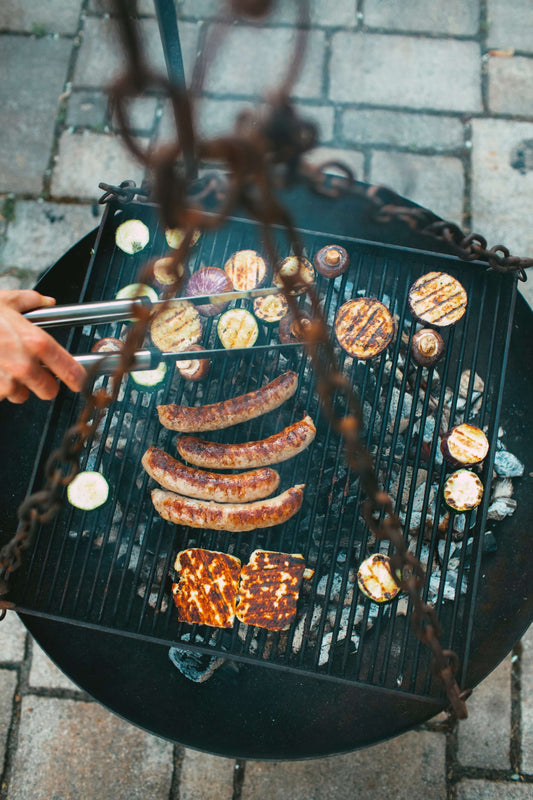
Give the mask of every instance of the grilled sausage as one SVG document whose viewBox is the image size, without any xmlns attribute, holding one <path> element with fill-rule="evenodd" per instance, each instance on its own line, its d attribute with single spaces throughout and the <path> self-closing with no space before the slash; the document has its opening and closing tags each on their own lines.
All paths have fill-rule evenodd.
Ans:
<svg viewBox="0 0 533 800">
<path fill-rule="evenodd" d="M 242 444 L 223 444 L 204 440 L 198 437 L 190 436 L 183 436 L 178 439 L 177 444 L 178 452 L 182 458 L 194 465 L 206 468 L 231 469 L 242 469 L 265 466 L 281 462 L 289 459 L 301 452 L 314 440 L 316 429 L 312 419 L 307 414 L 303 419 L 289 426 L 283 430 L 263 440 L 247 442 Z"/>
<path fill-rule="evenodd" d="M 159 489 L 154 489 L 151 494 L 154 507 L 163 519 L 175 524 L 186 525 L 190 527 L 238 532 L 270 527 L 285 522 L 298 512 L 302 503 L 304 485 L 297 485 L 272 498 L 251 503 L 221 504 L 188 498 Z"/>
<path fill-rule="evenodd" d="M 295 372 L 287 371 L 269 383 L 251 392 L 216 403 L 197 407 L 188 407 L 175 404 L 163 405 L 157 407 L 160 422 L 166 428 L 182 432 L 196 432 L 223 429 L 257 417 L 280 406 L 295 393 L 298 383 L 298 378 Z"/>
<path fill-rule="evenodd" d="M 267 467 L 243 473 L 227 475 L 199 470 L 185 465 L 173 458 L 161 449 L 152 446 L 143 454 L 142 463 L 147 473 L 162 487 L 178 494 L 199 499 L 208 500 L 224 503 L 246 502 L 261 499 L 273 493 L 278 488 L 280 480 L 279 475 L 275 470 Z"/>
</svg>

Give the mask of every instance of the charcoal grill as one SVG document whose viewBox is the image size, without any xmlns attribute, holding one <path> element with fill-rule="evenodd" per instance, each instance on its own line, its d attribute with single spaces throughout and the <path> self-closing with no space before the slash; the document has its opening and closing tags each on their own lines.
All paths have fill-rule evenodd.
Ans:
<svg viewBox="0 0 533 800">
<path fill-rule="evenodd" d="M 54 522 L 40 530 L 34 548 L 13 578 L 9 597 L 37 637 L 82 685 L 120 713 L 163 736 L 221 754 L 257 757 L 298 757 L 337 752 L 388 736 L 433 715 L 447 704 L 441 684 L 430 675 L 428 654 L 415 638 L 398 601 L 378 609 L 360 598 L 352 581 L 354 565 L 373 548 L 358 511 L 360 500 L 357 481 L 343 470 L 340 446 L 321 415 L 305 353 L 277 353 L 272 328 L 263 341 L 273 345 L 270 357 L 224 355 L 215 365 L 216 379 L 193 387 L 171 372 L 157 393 L 140 392 L 130 380 L 83 455 L 82 468 L 102 469 L 111 483 L 113 499 L 100 511 L 84 514 L 66 504 Z M 352 258 L 349 272 L 332 282 L 319 278 L 317 286 L 330 324 L 339 305 L 360 291 L 382 299 L 397 316 L 398 333 L 388 353 L 371 363 L 352 362 L 339 350 L 342 367 L 357 387 L 366 412 L 365 435 L 387 489 L 395 476 L 408 496 L 406 514 L 411 515 L 416 470 L 434 469 L 441 485 L 447 469 L 436 461 L 438 434 L 425 449 L 413 433 L 429 415 L 430 391 L 408 416 L 405 451 L 401 451 L 397 416 L 390 411 L 394 396 L 400 409 L 408 390 L 405 370 L 399 378 L 402 353 L 416 327 L 407 310 L 407 288 L 422 273 L 439 268 L 460 278 L 471 300 L 464 320 L 447 332 L 447 358 L 437 367 L 440 377 L 437 416 L 446 386 L 452 389 L 455 405 L 461 374 L 468 368 L 482 377 L 486 386 L 477 420 L 488 429 L 491 448 L 481 476 L 489 484 L 499 426 L 503 422 L 509 448 L 520 454 L 524 422 L 520 404 L 527 395 L 529 375 L 512 364 L 513 413 L 501 412 L 507 359 L 520 353 L 511 348 L 516 291 L 516 279 L 487 271 L 483 264 L 465 264 L 448 255 L 421 250 L 423 236 L 390 230 L 392 240 L 401 233 L 401 247 L 356 238 L 377 233 L 363 224 L 355 198 L 332 201 L 298 195 L 298 191 L 287 193 L 308 255 L 333 241 L 346 246 Z M 282 527 L 239 535 L 178 528 L 161 521 L 150 507 L 149 480 L 140 467 L 140 457 L 150 443 L 173 452 L 173 435 L 159 427 L 155 405 L 172 400 L 189 404 L 214 401 L 258 386 L 290 366 L 301 377 L 296 397 L 278 412 L 217 436 L 224 440 L 259 438 L 309 412 L 317 424 L 317 438 L 310 450 L 280 468 L 283 486 L 305 481 L 307 488 L 302 512 Z M 244 561 L 256 547 L 303 553 L 315 576 L 301 593 L 297 621 L 287 633 L 276 634 L 236 625 L 230 632 L 178 623 L 170 597 L 168 576 L 177 550 L 197 545 L 232 553 Z M 452 543 L 451 522 L 445 531 L 436 605 L 443 628 L 442 645 L 455 649 L 461 661 L 460 685 L 476 683 L 501 659 L 532 618 L 518 559 L 523 531 L 516 516 L 499 525 L 496 554 L 483 554 L 482 544 L 489 492 L 460 545 L 458 588 L 451 600 L 442 596 Z M 157 211 L 151 204 L 108 205 L 84 277 L 72 265 L 92 244 L 86 240 L 45 276 L 42 288 L 65 302 L 107 299 L 136 277 L 141 262 L 165 249 Z M 22 499 L 21 475 L 30 487 L 39 487 L 45 458 L 77 415 L 78 399 L 64 392 L 49 407 L 34 400 L 25 410 L 1 405 L 3 439 L 9 423 L 9 442 L 4 441 L 3 480 L 11 500 L 2 520 L 2 543 L 13 531 L 15 505 Z M 190 266 L 221 264 L 237 248 L 261 249 L 256 223 L 237 217 L 216 233 L 203 236 L 190 258 Z M 228 659 L 205 685 L 191 685 L 166 660 L 169 645 Z M 114 247 L 115 227 L 126 217 L 142 218 L 151 228 L 150 252 L 127 257 Z M 88 352 L 95 338 L 119 333 L 122 322 L 59 333 L 72 352 Z M 133 700 L 131 662 L 151 678 L 138 708 Z M 417 555 L 432 558 L 438 551 L 438 515 L 431 529 L 426 551 L 418 538 Z M 176 690 L 177 717 L 186 709 L 193 722 L 166 719 L 171 686 Z M 205 717 L 210 707 L 225 709 L 223 737 L 219 722 L 206 732 Z M 115 674 L 95 679 L 94 652 L 114 666 Z M 255 705 L 274 709 L 272 718 L 249 721 Z M 471 390 L 456 422 L 471 418 Z M 232 718 L 229 703 L 245 698 L 244 710 Z M 215 330 L 208 321 L 203 344 L 214 344 Z M 428 373 L 417 370 L 414 388 L 417 392 Z M 67 650 L 62 642 L 65 629 L 76 650 Z M 285 255 L 282 233 L 277 231 L 280 254 Z M 324 737 L 323 724 L 336 732 Z M 520 318 L 531 323 L 523 307 Z"/>
</svg>

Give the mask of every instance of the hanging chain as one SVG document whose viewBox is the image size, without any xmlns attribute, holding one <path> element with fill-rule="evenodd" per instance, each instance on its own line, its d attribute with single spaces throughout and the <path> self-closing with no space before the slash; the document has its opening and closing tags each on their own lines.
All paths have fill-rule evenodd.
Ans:
<svg viewBox="0 0 533 800">
<path fill-rule="evenodd" d="M 163 300 L 171 299 L 180 289 L 179 265 L 185 261 L 195 230 L 205 231 L 221 225 L 236 208 L 241 207 L 261 224 L 267 255 L 273 265 L 278 262 L 271 226 L 282 225 L 295 255 L 302 256 L 302 246 L 289 214 L 277 198 L 277 188 L 300 182 L 322 195 L 335 198 L 347 193 L 362 198 L 370 221 L 384 225 L 396 220 L 441 243 L 463 260 L 484 260 L 494 271 L 515 272 L 520 280 L 526 280 L 525 269 L 533 265 L 533 259 L 514 257 L 501 244 L 487 250 L 487 240 L 476 234 L 465 234 L 456 224 L 443 221 L 423 208 L 407 206 L 399 195 L 384 187 L 359 185 L 348 166 L 332 161 L 311 168 L 301 157 L 318 143 L 314 125 L 298 117 L 289 99 L 306 48 L 308 0 L 299 0 L 298 39 L 284 79 L 261 111 L 240 113 L 232 134 L 207 140 L 197 138 L 193 122 L 193 105 L 201 91 L 208 64 L 203 59 L 196 63 L 190 92 L 147 68 L 135 19 L 135 2 L 115 0 L 122 41 L 129 69 L 110 88 L 110 99 L 125 145 L 148 171 L 152 181 L 150 197 L 160 208 L 162 223 L 167 227 L 184 229 L 185 236 L 180 248 L 172 253 L 175 281 L 166 289 Z M 396 581 L 413 603 L 412 626 L 417 638 L 432 650 L 431 670 L 444 682 L 452 710 L 458 718 L 466 718 L 466 691 L 462 693 L 455 679 L 459 661 L 454 651 L 443 649 L 439 641 L 441 630 L 434 607 L 421 599 L 426 571 L 408 548 L 391 496 L 380 489 L 370 454 L 360 438 L 362 415 L 360 402 L 352 386 L 339 369 L 330 336 L 314 287 L 307 287 L 313 320 L 305 329 L 306 347 L 316 378 L 317 391 L 331 427 L 343 438 L 347 465 L 359 476 L 366 499 L 361 513 L 370 531 L 380 540 L 392 543 L 391 567 Z M 90 391 L 95 374 L 89 374 L 83 396 L 84 404 L 77 423 L 67 431 L 59 448 L 47 459 L 44 488 L 28 497 L 19 508 L 19 528 L 10 542 L 0 550 L 0 598 L 8 592 L 9 575 L 20 566 L 23 551 L 30 546 L 39 527 L 57 514 L 63 490 L 80 469 L 80 454 L 108 408 L 115 401 L 123 377 L 132 369 L 133 359 L 156 312 L 142 307 L 126 338 L 120 365 L 110 380 L 111 390 Z M 172 143 L 142 149 L 129 124 L 127 103 L 150 88 L 164 92 L 171 102 L 177 137 Z M 101 203 L 112 199 L 124 204 L 149 195 L 147 190 L 128 181 L 118 186 L 100 184 L 105 191 Z M 270 10 L 271 0 L 231 0 L 231 12 L 259 18 Z M 301 322 L 302 314 L 293 290 L 299 279 L 298 273 L 289 278 L 279 275 L 291 313 Z M 224 163 L 225 179 L 218 172 L 196 183 L 190 166 L 199 162 Z M 225 34 L 215 25 L 204 51 L 214 53 Z M 151 276 L 151 264 L 146 265 L 138 280 L 146 282 Z M 13 603 L 0 599 L 0 620 Z M 339 176 L 329 174 L 333 167 Z"/>
</svg>

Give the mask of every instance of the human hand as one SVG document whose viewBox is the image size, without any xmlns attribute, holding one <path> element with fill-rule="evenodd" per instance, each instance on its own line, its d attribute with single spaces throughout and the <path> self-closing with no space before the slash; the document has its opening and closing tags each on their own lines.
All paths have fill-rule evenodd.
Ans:
<svg viewBox="0 0 533 800">
<path fill-rule="evenodd" d="M 45 296 L 33 290 L 0 290 L 0 400 L 5 398 L 15 403 L 21 403 L 27 400 L 31 391 L 44 401 L 54 398 L 59 390 L 58 378 L 74 391 L 78 391 L 82 388 L 86 375 L 84 368 L 76 362 L 72 356 L 47 333 L 36 325 L 24 318 L 23 312 L 55 304 L 55 298 Z"/>
</svg>

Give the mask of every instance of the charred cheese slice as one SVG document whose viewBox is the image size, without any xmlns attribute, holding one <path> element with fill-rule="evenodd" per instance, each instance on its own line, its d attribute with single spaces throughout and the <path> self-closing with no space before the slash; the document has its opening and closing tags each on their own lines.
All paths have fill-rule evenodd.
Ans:
<svg viewBox="0 0 533 800">
<path fill-rule="evenodd" d="M 215 627 L 231 628 L 234 622 L 241 564 L 240 560 L 232 556 L 216 551 L 212 551 L 200 548 L 191 548 L 178 553 L 174 566 L 179 575 L 178 582 L 171 585 L 174 602 L 178 611 L 178 619 L 188 623 L 197 623 Z"/>
<path fill-rule="evenodd" d="M 276 631 L 287 629 L 295 617 L 299 593 L 305 569 L 305 563 L 303 555 L 257 550 L 251 554 L 248 564 L 242 567 L 241 572 L 236 615 L 241 622 Z"/>
</svg>

